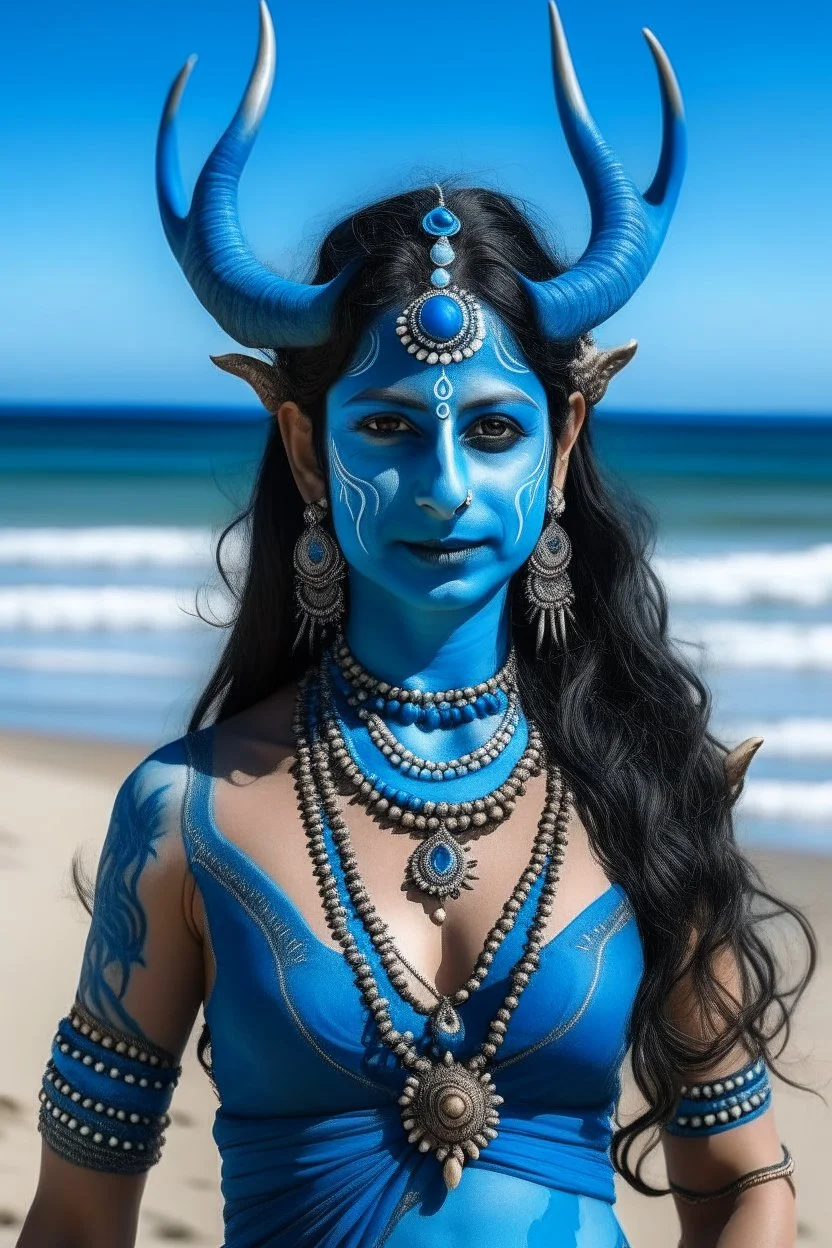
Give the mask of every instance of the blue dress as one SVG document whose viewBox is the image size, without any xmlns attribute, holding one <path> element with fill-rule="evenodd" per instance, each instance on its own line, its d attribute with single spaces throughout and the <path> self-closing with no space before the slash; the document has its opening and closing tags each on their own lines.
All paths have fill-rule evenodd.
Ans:
<svg viewBox="0 0 832 1248">
<path fill-rule="evenodd" d="M 541 949 L 540 964 L 513 1015 L 507 1038 L 490 1070 L 501 1097 L 499 1134 L 476 1160 L 466 1161 L 459 1187 L 447 1191 L 436 1157 L 418 1152 L 403 1132 L 398 1101 L 406 1072 L 380 1040 L 342 953 L 319 938 L 292 900 L 263 870 L 219 831 L 213 814 L 210 728 L 184 737 L 188 763 L 183 825 L 187 857 L 202 896 L 216 967 L 215 983 L 204 1012 L 210 1032 L 213 1075 L 220 1101 L 213 1132 L 222 1160 L 222 1188 L 225 1204 L 225 1248 L 262 1248 L 274 1244 L 330 1248 L 430 1248 L 452 1243 L 460 1248 L 627 1248 L 614 1212 L 613 1171 L 608 1151 L 632 1004 L 644 968 L 634 913 L 621 886 L 612 885 Z M 459 1056 L 475 1052 L 507 990 L 508 974 L 522 952 L 542 876 L 497 952 L 482 986 L 458 1009 L 466 1032 Z M 427 1046 L 427 1019 L 397 996 L 336 874 L 357 942 L 372 965 L 398 1031 L 409 1030 Z"/>
</svg>

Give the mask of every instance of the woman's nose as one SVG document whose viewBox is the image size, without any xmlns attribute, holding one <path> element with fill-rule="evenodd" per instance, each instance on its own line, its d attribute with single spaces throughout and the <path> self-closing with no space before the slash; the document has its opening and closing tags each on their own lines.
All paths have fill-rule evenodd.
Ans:
<svg viewBox="0 0 832 1248">
<path fill-rule="evenodd" d="M 416 490 L 415 499 L 417 505 L 442 520 L 448 520 L 457 512 L 464 509 L 469 490 L 463 452 L 456 442 L 451 420 L 443 420 L 437 434 L 436 446 L 432 461 L 425 467 L 425 475 Z"/>
</svg>

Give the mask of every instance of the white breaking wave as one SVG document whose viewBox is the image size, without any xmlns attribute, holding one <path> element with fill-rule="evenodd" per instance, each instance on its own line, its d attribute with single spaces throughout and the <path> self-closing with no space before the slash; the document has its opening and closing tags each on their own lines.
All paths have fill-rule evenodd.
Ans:
<svg viewBox="0 0 832 1248">
<path fill-rule="evenodd" d="M 775 819 L 806 822 L 832 822 L 832 782 L 810 782 L 768 779 L 748 781 L 739 800 L 737 809 L 741 815 L 764 819 Z"/>
<path fill-rule="evenodd" d="M 704 556 L 656 556 L 653 565 L 665 584 L 673 602 L 680 604 L 698 603 L 732 606 L 762 602 L 785 603 L 808 607 L 832 603 L 832 544 L 824 544 L 795 550 L 761 551 L 736 551 Z M 69 566 L 203 568 L 211 564 L 218 534 L 206 527 L 146 526 L 111 526 L 68 528 L 8 528 L 0 531 L 0 566 Z M 227 557 L 233 562 L 244 538 L 241 534 L 227 543 Z"/>
<path fill-rule="evenodd" d="M 0 647 L 0 669 L 10 668 L 15 670 L 106 675 L 169 676 L 179 678 L 193 676 L 201 671 L 199 666 L 184 659 L 147 654 L 131 651 L 79 650 L 67 648 L 27 649 L 16 647 Z"/>
<path fill-rule="evenodd" d="M 674 631 L 674 639 L 686 649 L 687 642 L 700 643 L 705 646 L 707 662 L 725 667 L 832 671 L 832 625 L 808 625 L 786 622 L 758 623 L 728 620 L 706 621 L 684 621 L 684 633 Z M 689 655 L 694 664 L 699 660 L 694 652 Z"/>
<path fill-rule="evenodd" d="M 120 567 L 142 565 L 169 567 L 202 566 L 211 561 L 213 540 L 211 529 L 195 527 L 114 526 L 67 529 L 59 528 L 9 528 L 0 530 L 0 565 L 37 566 L 59 565 Z"/>
<path fill-rule="evenodd" d="M 709 556 L 655 557 L 653 566 L 663 581 L 673 603 L 704 603 L 727 606 L 764 602 L 787 603 L 810 607 L 832 602 L 832 543 L 789 551 L 738 551 Z"/>
<path fill-rule="evenodd" d="M 19 586 L 0 588 L 0 630 L 41 632 L 87 632 L 99 630 L 113 632 L 141 630 L 160 631 L 176 631 L 205 628 L 195 613 L 196 594 L 194 588 L 170 589 L 147 587 L 113 587 Z M 200 609 L 211 618 L 227 619 L 226 599 L 217 591 L 209 596 L 200 595 Z"/>
<path fill-rule="evenodd" d="M 716 725 L 716 735 L 727 744 L 736 744 L 751 737 L 761 737 L 765 740 L 761 750 L 761 755 L 812 760 L 832 759 L 832 720 L 817 718 L 788 718 L 776 721 L 761 720 L 755 723 L 740 721 L 720 723 Z"/>
</svg>

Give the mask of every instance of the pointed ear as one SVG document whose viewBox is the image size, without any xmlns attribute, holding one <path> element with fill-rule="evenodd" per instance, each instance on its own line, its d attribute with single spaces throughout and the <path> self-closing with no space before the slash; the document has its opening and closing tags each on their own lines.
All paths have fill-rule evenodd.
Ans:
<svg viewBox="0 0 832 1248">
<path fill-rule="evenodd" d="M 726 754 L 723 765 L 732 804 L 738 799 L 743 787 L 747 770 L 755 754 L 763 743 L 764 738 L 752 737 L 742 742 Z"/>
<path fill-rule="evenodd" d="M 627 365 L 634 357 L 638 348 L 638 342 L 633 339 L 623 345 L 600 351 L 597 367 L 598 383 L 603 385 L 602 396 L 613 377 Z"/>
<path fill-rule="evenodd" d="M 636 339 L 626 343 L 609 349 L 598 349 L 593 346 L 585 347 L 578 363 L 578 372 L 580 380 L 580 388 L 584 395 L 588 406 L 596 406 L 604 396 L 610 381 L 620 371 L 633 359 L 638 347 Z"/>
<path fill-rule="evenodd" d="M 222 370 L 241 377 L 251 385 L 266 410 L 274 415 L 281 401 L 276 391 L 276 377 L 274 368 L 271 364 L 263 360 L 243 354 L 232 353 L 219 356 L 209 356 L 213 363 Z"/>
</svg>

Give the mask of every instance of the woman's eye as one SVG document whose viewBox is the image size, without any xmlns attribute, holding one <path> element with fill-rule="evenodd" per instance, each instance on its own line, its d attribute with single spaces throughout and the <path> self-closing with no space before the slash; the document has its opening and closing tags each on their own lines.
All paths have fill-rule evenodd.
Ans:
<svg viewBox="0 0 832 1248">
<path fill-rule="evenodd" d="M 359 426 L 360 429 L 383 435 L 407 431 L 410 427 L 403 418 L 392 415 L 378 415 L 363 420 Z"/>
<path fill-rule="evenodd" d="M 513 445 L 523 435 L 514 423 L 498 417 L 484 417 L 477 421 L 468 432 L 467 440 L 484 449 L 501 449 Z"/>
</svg>

